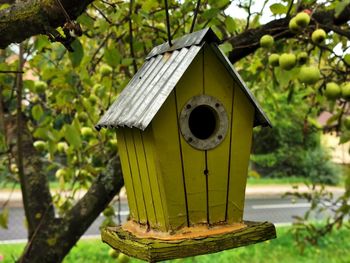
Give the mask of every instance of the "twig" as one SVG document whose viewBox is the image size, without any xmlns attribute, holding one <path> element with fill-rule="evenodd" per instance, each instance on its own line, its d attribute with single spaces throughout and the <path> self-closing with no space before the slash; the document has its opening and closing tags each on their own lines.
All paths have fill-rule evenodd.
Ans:
<svg viewBox="0 0 350 263">
<path fill-rule="evenodd" d="M 18 183 L 16 182 L 14 183 L 13 184 L 13 185 L 6 201 L 3 203 L 2 208 L 3 209 L 5 208 L 11 199 L 13 193 L 16 185 Z"/>
<path fill-rule="evenodd" d="M 197 16 L 199 9 L 201 1 L 202 0 L 197 0 L 196 10 L 195 8 L 195 10 L 193 19 L 192 24 L 190 29 L 190 33 L 191 33 L 193 32 L 196 21 Z"/>
<path fill-rule="evenodd" d="M 170 22 L 168 8 L 168 4 L 167 0 L 164 0 L 165 4 L 166 17 L 167 31 L 168 40 L 169 46 L 172 46 L 170 28 Z"/>
<path fill-rule="evenodd" d="M 133 2 L 134 1 L 130 0 L 129 11 L 129 39 L 130 51 L 133 62 L 133 67 L 135 75 L 137 71 L 137 65 L 136 63 L 134 50 L 133 45 L 133 37 L 132 20 Z"/>
<path fill-rule="evenodd" d="M 289 16 L 293 6 L 294 2 L 294 0 L 292 0 L 287 11 L 286 16 L 287 18 Z"/>
<path fill-rule="evenodd" d="M 245 27 L 245 31 L 248 30 L 248 29 L 250 25 L 250 18 L 252 14 L 251 11 L 252 0 L 249 0 L 249 4 L 248 7 L 246 7 L 248 13 L 246 26 Z"/>
<path fill-rule="evenodd" d="M 113 24 L 113 22 L 101 11 L 103 10 L 101 10 L 96 6 L 93 4 L 92 5 L 101 15 L 109 24 Z"/>
<path fill-rule="evenodd" d="M 23 71 L 11 70 L 0 70 L 0 73 L 12 73 L 16 74 L 21 73 L 25 73 Z"/>
<path fill-rule="evenodd" d="M 72 22 L 67 12 L 62 4 L 60 0 L 56 0 L 57 3 L 61 9 L 65 17 L 68 22 Z"/>
</svg>

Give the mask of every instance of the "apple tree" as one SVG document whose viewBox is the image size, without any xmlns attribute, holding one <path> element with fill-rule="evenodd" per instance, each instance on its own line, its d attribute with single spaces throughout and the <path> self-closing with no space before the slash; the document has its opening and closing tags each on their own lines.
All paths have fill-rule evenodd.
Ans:
<svg viewBox="0 0 350 263">
<path fill-rule="evenodd" d="M 97 132 L 92 128 L 99 118 L 141 65 L 146 54 L 155 46 L 167 40 L 167 32 L 163 1 L 148 0 L 140 1 L 103 1 L 33 0 L 24 1 L 0 0 L 0 130 L 1 173 L 8 181 L 20 183 L 28 228 L 28 243 L 22 254 L 21 262 L 60 262 L 98 215 L 102 212 L 107 216 L 106 224 L 113 224 L 113 209 L 107 206 L 120 190 L 123 184 L 117 150 L 117 143 L 114 131 Z M 302 119 L 305 130 L 309 129 L 319 110 L 327 109 L 333 112 L 334 116 L 325 129 L 334 129 L 341 134 L 343 143 L 350 139 L 347 121 L 349 95 L 346 91 L 350 58 L 346 53 L 349 37 L 350 3 L 346 1 L 287 0 L 281 1 L 265 1 L 260 11 L 253 11 L 253 1 L 206 0 L 201 2 L 195 29 L 211 26 L 223 41 L 221 47 L 252 89 L 263 106 L 269 108 L 271 114 L 277 114 L 280 103 L 297 102 L 289 105 L 290 112 L 302 108 L 305 113 Z M 170 26 L 173 39 L 190 31 L 197 0 L 178 1 L 169 0 Z M 231 4 L 247 12 L 246 19 L 237 19 L 225 11 Z M 265 10 L 270 10 L 273 14 L 270 22 L 260 23 Z M 344 202 L 340 214 L 344 216 L 336 222 L 343 221 L 349 211 Z M 52 192 L 49 188 L 49 181 L 55 181 L 58 191 Z M 6 212 L 3 208 L 0 215 L 3 223 L 6 218 Z M 344 196 L 343 200 L 349 197 L 349 189 Z"/>
</svg>

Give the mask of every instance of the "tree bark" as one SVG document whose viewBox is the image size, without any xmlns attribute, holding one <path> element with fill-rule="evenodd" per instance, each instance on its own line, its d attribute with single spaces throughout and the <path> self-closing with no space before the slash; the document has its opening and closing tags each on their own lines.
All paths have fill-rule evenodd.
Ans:
<svg viewBox="0 0 350 263">
<path fill-rule="evenodd" d="M 51 30 L 60 26 L 64 25 L 67 20 L 63 11 L 58 4 L 57 0 L 30 0 L 26 1 L 17 1 L 8 8 L 0 10 L 0 48 L 5 48 L 12 43 L 19 43 L 31 36 L 41 34 L 45 34 Z M 80 14 L 84 12 L 87 7 L 94 0 L 60 0 L 71 20 L 75 20 Z"/>
<path fill-rule="evenodd" d="M 70 250 L 99 215 L 119 192 L 124 183 L 122 176 L 120 160 L 118 155 L 110 161 L 105 173 L 100 175 L 92 185 L 88 191 L 67 213 L 63 218 L 50 218 L 43 220 L 32 240 L 29 241 L 19 262 L 29 263 L 61 262 Z"/>
</svg>

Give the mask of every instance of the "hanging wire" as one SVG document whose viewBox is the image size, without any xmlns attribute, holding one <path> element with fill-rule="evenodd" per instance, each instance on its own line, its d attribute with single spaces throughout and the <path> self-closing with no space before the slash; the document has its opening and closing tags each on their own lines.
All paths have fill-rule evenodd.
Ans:
<svg viewBox="0 0 350 263">
<path fill-rule="evenodd" d="M 165 2 L 166 20 L 167 26 L 167 30 L 168 40 L 169 46 L 172 46 L 170 30 L 170 22 L 169 15 L 168 4 L 167 0 L 163 1 Z"/>
<path fill-rule="evenodd" d="M 201 1 L 202 0 L 198 0 L 197 3 L 196 8 L 195 10 L 193 19 L 190 31 L 191 34 L 193 32 L 196 21 L 197 16 L 199 9 Z"/>
</svg>

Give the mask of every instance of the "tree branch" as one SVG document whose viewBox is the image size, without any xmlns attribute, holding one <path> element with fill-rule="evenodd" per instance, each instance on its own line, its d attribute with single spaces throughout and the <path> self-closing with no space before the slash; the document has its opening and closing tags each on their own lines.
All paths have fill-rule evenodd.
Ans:
<svg viewBox="0 0 350 263">
<path fill-rule="evenodd" d="M 9 44 L 17 42 L 18 43 L 33 35 L 44 34 L 51 28 L 55 28 L 63 25 L 66 21 L 65 15 L 63 14 L 61 9 L 57 4 L 56 0 L 49 0 L 45 1 L 35 0 L 31 0 L 27 1 L 16 1 L 11 7 L 1 10 L 0 11 L 0 48 L 6 48 Z M 77 18 L 93 0 L 60 0 L 63 6 L 72 20 Z"/>
<path fill-rule="evenodd" d="M 234 63 L 243 58 L 253 53 L 260 47 L 259 40 L 264 34 L 269 34 L 275 37 L 275 40 L 281 39 L 285 39 L 293 37 L 295 35 L 288 28 L 290 17 L 274 20 L 260 27 L 254 29 L 250 29 L 242 33 L 232 37 L 228 41 L 233 45 L 233 50 L 229 54 L 229 60 Z M 334 17 L 334 10 L 330 10 L 315 12 L 312 17 L 313 18 L 312 22 L 314 25 L 317 23 L 321 25 L 325 31 L 334 30 L 335 26 L 338 26 L 344 24 L 350 20 L 350 5 L 348 5 L 338 17 Z M 345 31 L 341 31 L 343 36 Z"/>
<path fill-rule="evenodd" d="M 109 163 L 105 172 L 97 178 L 82 199 L 80 199 L 66 215 L 64 218 L 51 218 L 43 223 L 38 230 L 37 234 L 28 246 L 30 245 L 30 249 L 26 249 L 25 253 L 22 256 L 21 263 L 61 262 L 64 257 L 99 215 L 119 192 L 124 183 L 122 175 L 119 156 L 115 156 Z"/>
</svg>

